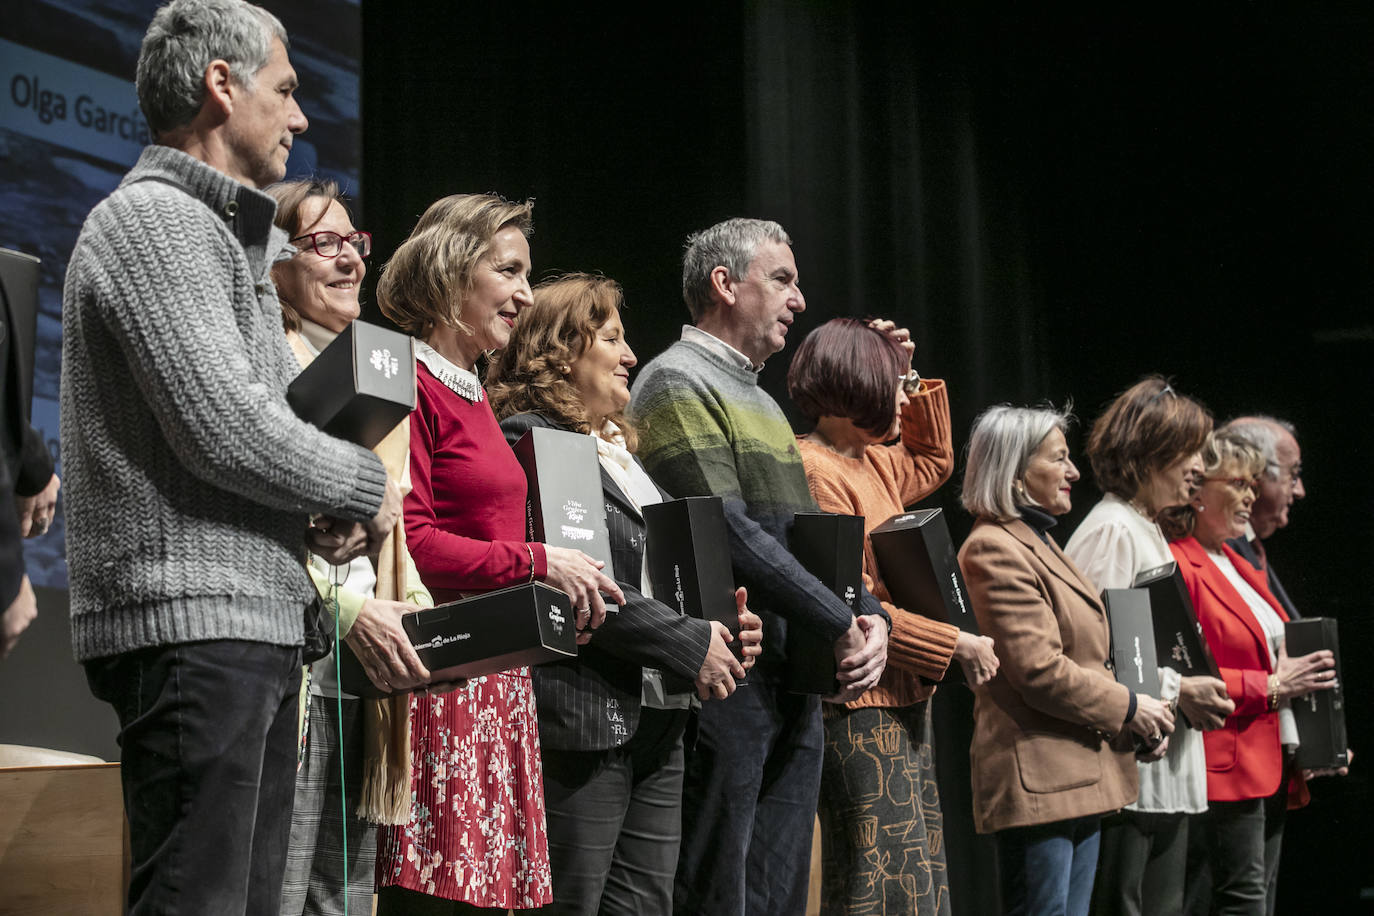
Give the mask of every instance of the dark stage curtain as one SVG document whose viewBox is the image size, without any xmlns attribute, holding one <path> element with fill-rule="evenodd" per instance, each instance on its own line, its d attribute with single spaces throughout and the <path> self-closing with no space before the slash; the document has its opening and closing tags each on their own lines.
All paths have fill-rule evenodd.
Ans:
<svg viewBox="0 0 1374 916">
<path fill-rule="evenodd" d="M 1043 397 L 1047 392 L 1045 356 L 1016 190 L 999 179 L 1006 173 L 986 167 L 990 131 L 981 125 L 971 23 L 957 14 L 911 10 L 896 4 L 796 4 L 780 0 L 750 2 L 745 23 L 748 212 L 780 220 L 793 236 L 809 307 L 792 336 L 837 315 L 896 317 L 916 333 L 918 367 L 927 375 L 949 379 L 956 429 L 967 429 L 978 404 Z M 783 378 L 787 353 L 769 365 L 768 381 Z"/>
</svg>

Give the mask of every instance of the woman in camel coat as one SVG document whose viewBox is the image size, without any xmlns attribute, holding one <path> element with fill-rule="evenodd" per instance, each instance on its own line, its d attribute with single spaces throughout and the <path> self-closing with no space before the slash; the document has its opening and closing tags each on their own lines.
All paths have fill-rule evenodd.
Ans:
<svg viewBox="0 0 1374 916">
<path fill-rule="evenodd" d="M 1070 491 L 1079 474 L 1070 459 L 1064 434 L 1065 416 L 1053 410 L 1001 407 L 990 408 L 974 424 L 962 497 L 977 521 L 958 558 L 982 633 L 993 638 L 1001 667 L 993 681 L 976 689 L 975 730 L 970 752 L 975 823 L 980 833 L 997 833 L 1004 909 L 1008 913 L 1087 913 L 1097 861 L 1099 818 L 1136 799 L 1137 779 L 1131 751 L 1114 749 L 1111 741 L 1124 730 L 1140 736 L 1156 756 L 1164 751 L 1173 718 L 1163 703 L 1116 683 L 1108 666 L 1109 630 L 1095 587 L 1077 570 L 1047 532 L 1071 506 Z"/>
</svg>

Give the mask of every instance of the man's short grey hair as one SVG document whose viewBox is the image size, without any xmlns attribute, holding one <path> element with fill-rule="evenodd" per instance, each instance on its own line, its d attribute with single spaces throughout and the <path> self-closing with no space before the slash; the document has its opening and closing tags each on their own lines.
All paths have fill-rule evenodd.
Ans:
<svg viewBox="0 0 1374 916">
<path fill-rule="evenodd" d="M 1218 430 L 1234 434 L 1258 449 L 1265 461 L 1264 475 L 1277 481 L 1281 467 L 1277 454 L 1277 444 L 1280 438 L 1280 430 L 1287 432 L 1296 439 L 1296 427 L 1288 421 L 1265 415 L 1251 415 L 1230 420 Z"/>
<path fill-rule="evenodd" d="M 1072 416 L 1068 409 L 1014 407 L 1007 405 L 998 405 L 987 409 L 975 419 L 969 441 L 968 454 L 961 495 L 963 506 L 976 517 L 1006 520 L 1021 517 L 1020 505 L 1025 502 L 1016 498 L 1015 484 L 1023 475 L 1029 462 L 1044 440 L 1055 428 L 1066 433 Z"/>
<path fill-rule="evenodd" d="M 136 84 L 139 103 L 154 137 L 190 123 L 201 108 L 205 96 L 204 73 L 211 60 L 222 59 L 228 63 L 233 80 L 251 90 L 255 76 L 268 62 L 273 37 L 288 45 L 287 33 L 279 20 L 269 12 L 244 0 L 173 0 L 158 9 L 144 37 L 137 65 Z"/>
<path fill-rule="evenodd" d="M 716 267 L 725 266 L 733 280 L 744 279 L 760 244 L 766 241 L 792 245 L 790 237 L 780 224 L 773 221 L 744 218 L 732 218 L 689 236 L 686 242 L 683 260 L 683 297 L 694 323 L 699 321 L 713 305 L 711 297 L 711 273 Z"/>
</svg>

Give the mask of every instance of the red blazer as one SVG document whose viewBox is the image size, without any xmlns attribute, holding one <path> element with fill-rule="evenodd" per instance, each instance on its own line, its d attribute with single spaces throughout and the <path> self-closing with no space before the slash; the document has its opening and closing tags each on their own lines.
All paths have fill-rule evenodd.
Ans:
<svg viewBox="0 0 1374 916">
<path fill-rule="evenodd" d="M 1209 801 L 1236 801 L 1267 797 L 1277 791 L 1284 773 L 1277 712 L 1268 710 L 1268 677 L 1272 672 L 1266 635 L 1246 603 L 1195 538 L 1191 537 L 1170 544 L 1205 636 L 1236 709 L 1221 729 L 1204 732 Z M 1222 550 L 1241 575 L 1271 606 L 1283 621 L 1289 618 L 1269 590 L 1265 576 L 1226 545 Z"/>
</svg>

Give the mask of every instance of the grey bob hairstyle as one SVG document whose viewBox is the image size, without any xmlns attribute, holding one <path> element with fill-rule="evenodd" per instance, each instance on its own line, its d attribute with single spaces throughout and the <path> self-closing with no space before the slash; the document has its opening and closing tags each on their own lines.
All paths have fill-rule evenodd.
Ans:
<svg viewBox="0 0 1374 916">
<path fill-rule="evenodd" d="M 971 433 L 961 495 L 962 504 L 973 516 L 1004 521 L 1021 517 L 1020 504 L 1015 495 L 1015 483 L 1024 473 L 1031 459 L 1046 437 L 1056 428 L 1065 433 L 1072 418 L 1067 406 L 1062 411 L 1051 407 L 1032 408 L 998 405 L 987 409 L 975 419 Z"/>
</svg>

